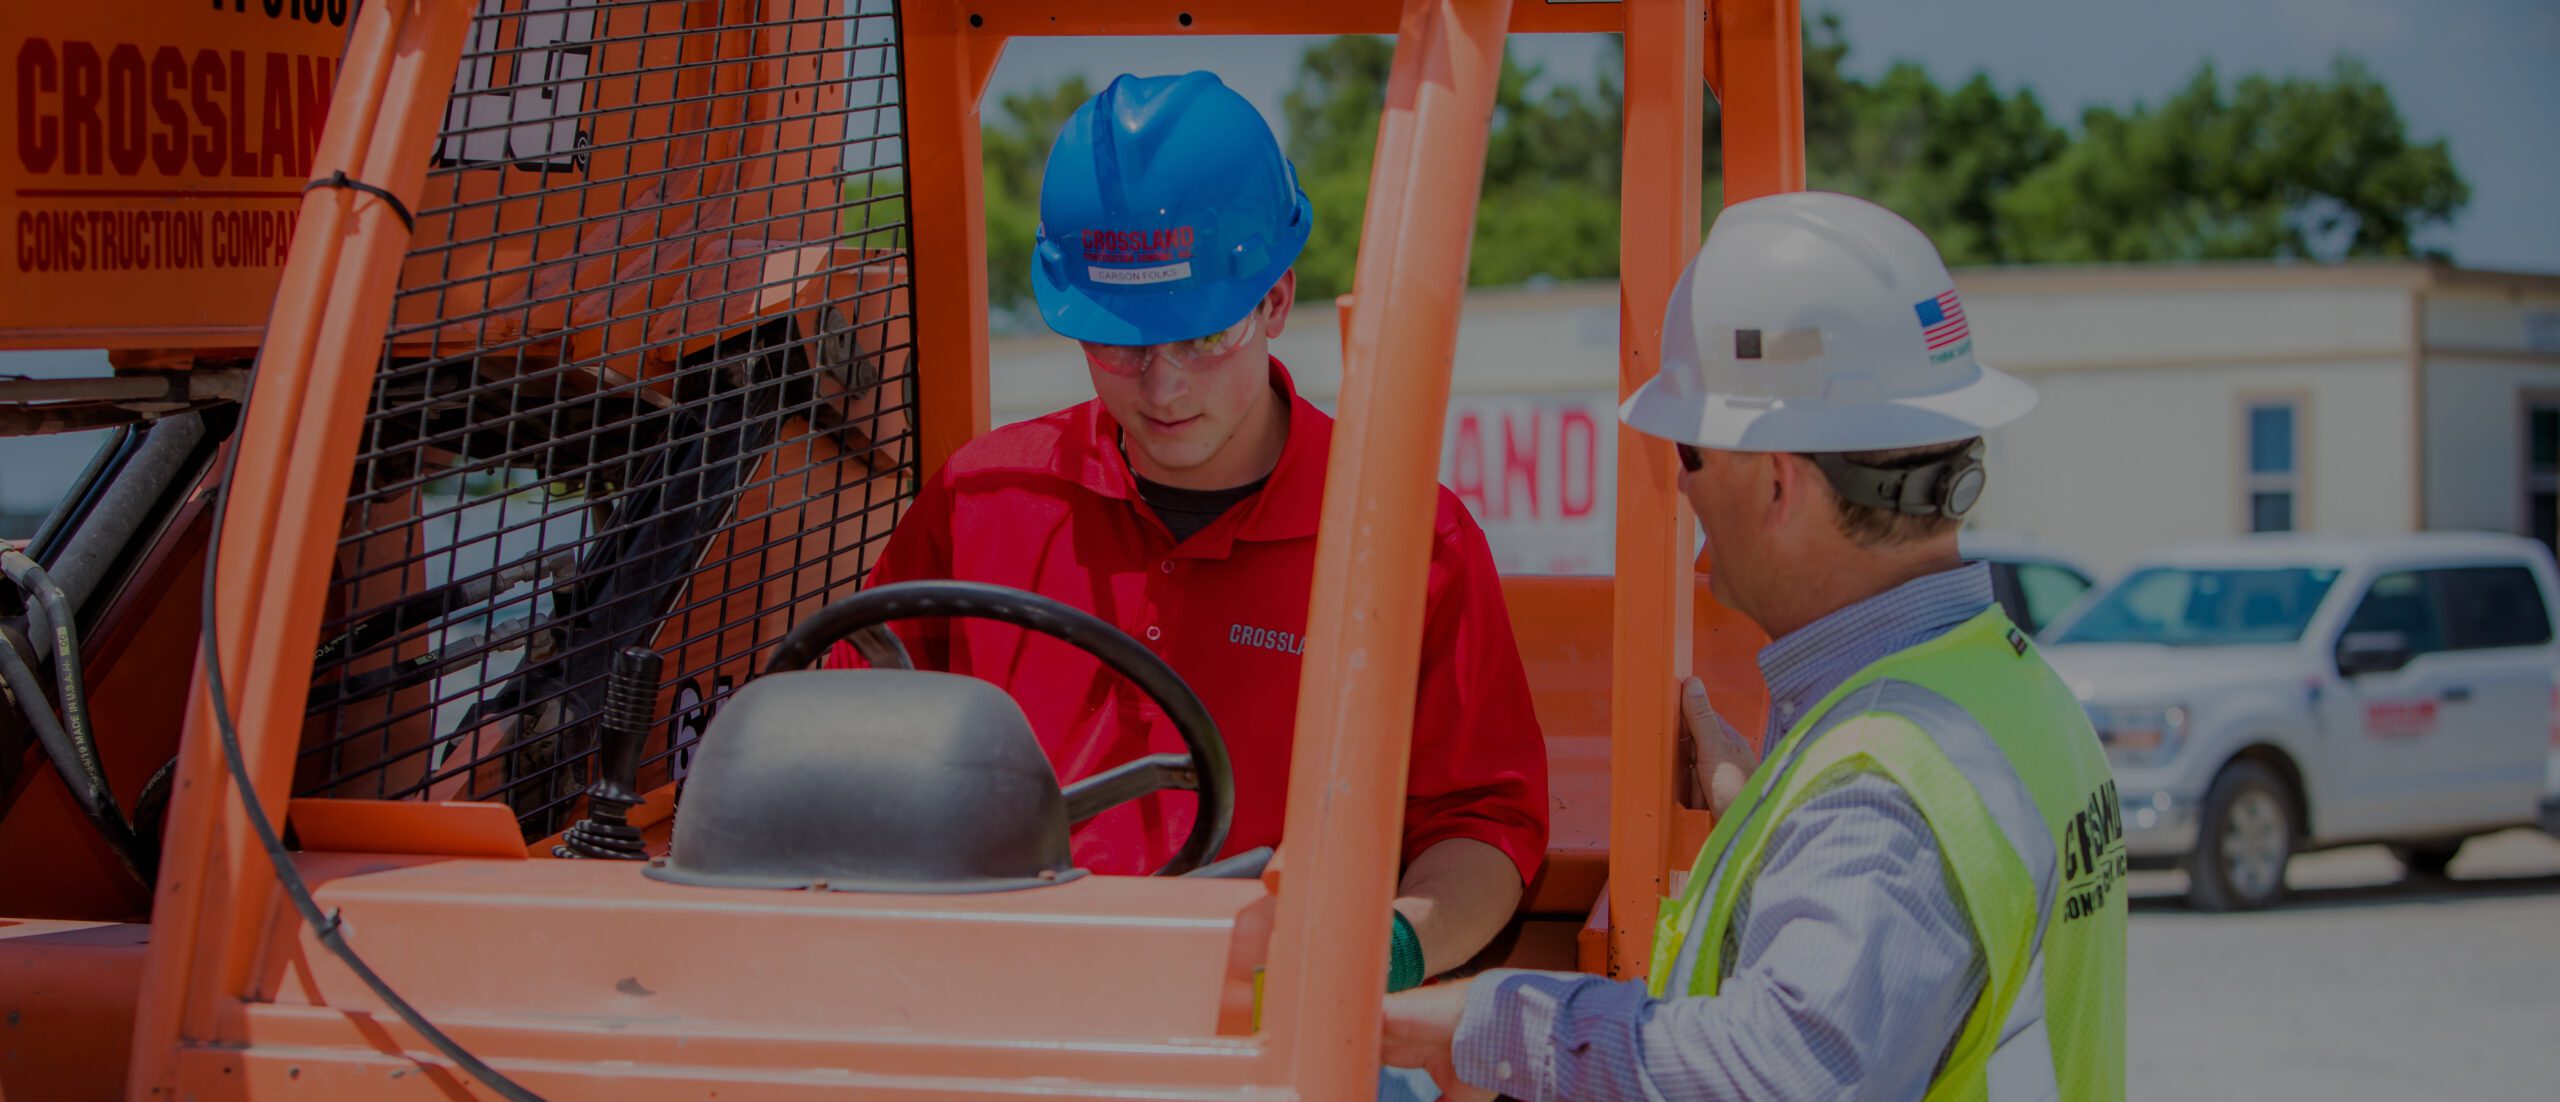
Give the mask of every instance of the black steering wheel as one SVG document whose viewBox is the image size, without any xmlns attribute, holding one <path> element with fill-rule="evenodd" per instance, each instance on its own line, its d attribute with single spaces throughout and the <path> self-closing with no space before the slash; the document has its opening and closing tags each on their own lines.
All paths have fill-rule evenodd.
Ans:
<svg viewBox="0 0 2560 1102">
<path fill-rule="evenodd" d="M 1134 683 L 1162 709 L 1184 741 L 1188 754 L 1152 754 L 1079 781 L 1063 790 L 1069 823 L 1080 823 L 1111 808 L 1168 788 L 1197 791 L 1199 808 L 1184 844 L 1154 876 L 1184 875 L 1208 863 L 1225 844 L 1234 813 L 1234 785 L 1228 752 L 1205 705 L 1161 658 L 1116 627 L 1087 612 L 1039 594 L 987 583 L 941 580 L 896 583 L 868 589 L 828 605 L 792 626 L 768 661 L 763 674 L 802 670 L 819 660 L 836 642 L 891 622 L 921 618 L 974 618 L 998 621 L 1055 638 L 1088 653 Z"/>
</svg>

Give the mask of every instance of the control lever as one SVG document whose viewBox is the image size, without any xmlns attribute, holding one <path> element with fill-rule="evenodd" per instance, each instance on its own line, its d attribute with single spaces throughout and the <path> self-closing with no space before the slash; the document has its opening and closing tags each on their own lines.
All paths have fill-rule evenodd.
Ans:
<svg viewBox="0 0 2560 1102">
<path fill-rule="evenodd" d="M 653 722 L 658 682 L 664 662 L 660 654 L 646 647 L 628 647 L 617 654 L 606 685 L 600 726 L 599 777 L 587 788 L 588 814 L 565 832 L 562 844 L 554 847 L 555 857 L 642 861 L 649 858 L 639 830 L 627 822 L 628 809 L 641 801 L 637 778 L 643 745 Z"/>
</svg>

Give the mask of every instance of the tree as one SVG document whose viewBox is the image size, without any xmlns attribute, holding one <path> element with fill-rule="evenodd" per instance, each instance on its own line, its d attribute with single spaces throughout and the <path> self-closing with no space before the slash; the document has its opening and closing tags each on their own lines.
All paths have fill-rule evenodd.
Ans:
<svg viewBox="0 0 2560 1102">
<path fill-rule="evenodd" d="M 2448 222 L 2470 199 L 2445 142 L 2412 143 L 2388 91 L 2361 62 L 2340 58 L 2326 81 L 2247 76 L 2226 96 L 2211 64 L 2157 109 L 2091 109 L 2082 116 L 2083 136 L 1996 202 L 1995 216 L 2013 247 L 2001 259 L 2073 261 L 2166 261 L 2258 257 L 2334 260 L 2349 257 L 2407 257 L 2419 253 L 2414 238 L 2423 228 Z"/>
<path fill-rule="evenodd" d="M 1537 277 L 1568 279 L 1613 277 L 1617 260 L 1620 93 L 1605 75 L 1594 89 L 1550 84 L 1541 68 L 1522 66 L 1506 56 L 1498 80 L 1469 275 L 1473 284 L 1509 284 Z M 1393 52 L 1391 41 L 1373 36 L 1339 36 L 1309 47 L 1282 106 L 1288 152 L 1316 211 L 1315 231 L 1297 267 L 1302 297 L 1327 299 L 1350 289 Z"/>
<path fill-rule="evenodd" d="M 982 131 L 982 144 L 989 300 L 1001 323 L 1006 313 L 1023 309 L 1032 299 L 1030 268 L 1038 223 L 1038 194 L 1048 153 L 1059 131 L 1078 106 L 1094 94 L 1082 75 L 1072 75 L 1047 90 L 1005 95 Z"/>
</svg>

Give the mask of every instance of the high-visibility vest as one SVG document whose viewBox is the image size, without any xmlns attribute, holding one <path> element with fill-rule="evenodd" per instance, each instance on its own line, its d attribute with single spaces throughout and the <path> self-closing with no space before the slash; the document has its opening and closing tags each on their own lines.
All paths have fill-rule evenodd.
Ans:
<svg viewBox="0 0 2560 1102">
<path fill-rule="evenodd" d="M 1987 963 L 1987 978 L 1925 1098 L 2119 1100 L 2125 1096 L 2125 860 L 2120 807 L 2109 767 L 2083 709 L 2026 638 L 1996 606 L 1939 637 L 1878 660 L 1832 691 L 1777 743 L 1711 833 L 1678 900 L 1663 907 L 1652 958 L 1651 992 L 1661 998 L 1676 974 L 1686 994 L 1712 997 L 1731 970 L 1743 888 L 1762 867 L 1773 826 L 1843 772 L 1882 775 L 1908 794 L 1929 826 Z"/>
</svg>

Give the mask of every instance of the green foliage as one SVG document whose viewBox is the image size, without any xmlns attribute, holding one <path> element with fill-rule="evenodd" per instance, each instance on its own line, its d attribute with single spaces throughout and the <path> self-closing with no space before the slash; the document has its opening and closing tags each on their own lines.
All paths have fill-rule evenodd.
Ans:
<svg viewBox="0 0 2560 1102">
<path fill-rule="evenodd" d="M 1469 275 L 1473 284 L 1510 284 L 1538 277 L 1566 279 L 1612 277 L 1617 267 L 1620 95 L 1614 80 L 1605 77 L 1592 88 L 1552 84 L 1540 68 L 1523 66 L 1506 57 L 1497 87 Z M 1350 289 L 1393 49 L 1391 41 L 1373 36 L 1338 36 L 1308 48 L 1282 106 L 1288 151 L 1317 214 L 1314 233 L 1297 267 L 1302 298 L 1325 299 Z"/>
<path fill-rule="evenodd" d="M 2247 77 L 2227 90 L 2209 65 L 2160 106 L 2085 111 L 2076 135 L 2054 122 L 2031 91 L 2002 91 L 1983 74 L 1943 87 L 1918 65 L 1899 62 L 1872 81 L 1848 74 L 1849 44 L 1836 14 L 1808 21 L 1804 58 L 1810 184 L 1873 198 L 1930 231 L 1951 264 L 2280 257 L 2324 259 L 2413 256 L 2420 232 L 2448 222 L 2470 199 L 2444 142 L 2413 143 L 2388 91 L 2364 65 L 2342 58 L 2325 79 Z M 1563 84 L 1506 57 L 1497 90 L 1469 274 L 1472 284 L 1614 277 L 1618 259 L 1622 64 L 1609 64 L 1592 84 Z M 1316 212 L 1314 236 L 1297 266 L 1302 297 L 1323 299 L 1350 289 L 1393 45 L 1379 36 L 1337 36 L 1307 48 L 1282 104 L 1281 132 Z M 991 300 L 1000 316 L 1030 299 L 1028 271 L 1041 167 L 1059 126 L 1092 89 L 1079 77 L 1043 92 L 1007 96 L 986 121 L 985 156 Z M 1708 212 L 1721 205 L 1720 133 L 1711 98 L 1703 151 Z"/>
<path fill-rule="evenodd" d="M 2210 64 L 2158 109 L 2090 109 L 2082 119 L 2083 136 L 1997 199 L 1993 218 L 2024 244 L 2027 258 L 2072 261 L 2169 261 L 2245 257 L 2411 257 L 2418 229 L 2447 221 L 2468 202 L 2470 193 L 2444 142 L 2412 143 L 2387 89 L 2361 63 L 2341 58 L 2326 81 L 2245 77 L 2227 95 Z"/>
<path fill-rule="evenodd" d="M 903 174 L 883 171 L 847 178 L 841 186 L 842 196 L 839 220 L 845 246 L 869 249 L 893 249 L 907 247 L 910 242 L 906 222 L 908 205 Z"/>
<path fill-rule="evenodd" d="M 983 128 L 984 204 L 987 236 L 989 300 L 1001 323 L 1009 313 L 1027 309 L 1032 297 L 1030 273 L 1038 215 L 1038 188 L 1050 148 L 1061 128 L 1077 107 L 1095 92 L 1079 74 L 1045 91 L 1004 95 Z"/>
</svg>

